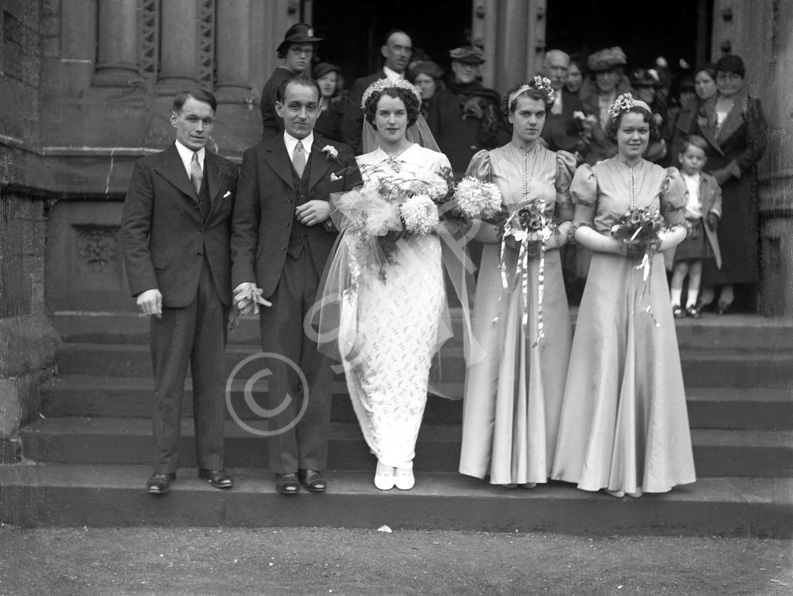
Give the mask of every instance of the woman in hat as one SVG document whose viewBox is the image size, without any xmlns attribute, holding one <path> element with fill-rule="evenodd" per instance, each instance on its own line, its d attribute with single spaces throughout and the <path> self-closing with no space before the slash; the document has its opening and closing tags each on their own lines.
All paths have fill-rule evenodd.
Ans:
<svg viewBox="0 0 793 596">
<path fill-rule="evenodd" d="M 432 99 L 438 91 L 444 88 L 444 84 L 442 80 L 444 72 L 436 63 L 428 60 L 424 60 L 413 65 L 408 72 L 408 79 L 419 91 L 422 97 L 421 112 L 425 118 L 428 116 Z"/>
<path fill-rule="evenodd" d="M 321 92 L 320 103 L 320 114 L 313 129 L 324 137 L 334 141 L 341 142 L 341 122 L 343 115 L 344 106 L 338 91 L 338 84 L 339 67 L 329 63 L 321 62 L 316 64 L 312 70 L 312 77 L 316 80 Z"/>
<path fill-rule="evenodd" d="M 496 91 L 484 87 L 477 79 L 478 68 L 485 61 L 481 49 L 474 46 L 462 46 L 450 51 L 451 65 L 453 77 L 446 88 L 436 93 L 427 118 L 427 122 L 441 149 L 449 158 L 454 172 L 458 176 L 463 174 L 475 153 L 482 149 L 493 149 L 506 143 L 510 138 L 501 116 L 500 98 Z"/>
<path fill-rule="evenodd" d="M 580 489 L 592 491 L 604 490 L 615 497 L 640 497 L 643 492 L 665 492 L 677 485 L 695 482 L 695 475 L 685 395 L 674 322 L 669 304 L 669 290 L 660 252 L 675 247 L 685 236 L 686 186 L 676 168 L 665 169 L 642 158 L 650 139 L 659 137 L 649 106 L 628 94 L 619 96 L 611 108 L 608 134 L 618 147 L 618 155 L 594 166 L 584 165 L 577 170 L 570 189 L 575 204 L 574 239 L 594 252 L 578 315 L 557 438 L 552 478 L 577 484 Z M 612 235 L 613 226 L 619 226 L 627 211 L 635 215 L 660 211 L 668 228 L 641 242 L 622 241 Z M 632 237 L 629 225 L 623 226 L 627 239 Z"/>
<path fill-rule="evenodd" d="M 512 142 L 491 151 L 479 151 L 472 160 L 467 173 L 499 187 L 507 217 L 519 217 L 522 208 L 533 209 L 536 214 L 542 213 L 548 222 L 548 237 L 515 244 L 512 239 L 502 239 L 504 224 L 481 222 L 475 235 L 484 245 L 475 296 L 473 322 L 474 336 L 487 355 L 469 367 L 466 380 L 460 472 L 511 488 L 521 485 L 527 488 L 546 482 L 550 474 L 572 338 L 568 305 L 563 279 L 559 248 L 565 244 L 574 212 L 569 188 L 577 159 L 569 152 L 547 150 L 539 141 L 545 120 L 556 98 L 550 81 L 537 76 L 528 84 L 517 85 L 506 94 L 503 107 L 513 128 Z"/>
<path fill-rule="evenodd" d="M 283 132 L 283 121 L 275 112 L 274 104 L 277 98 L 277 91 L 282 82 L 297 74 L 303 74 L 310 67 L 316 44 L 323 39 L 314 36 L 314 29 L 310 25 L 303 23 L 297 23 L 288 29 L 283 40 L 277 48 L 277 57 L 283 60 L 283 64 L 277 67 L 264 86 L 261 97 L 260 106 L 262 120 L 263 140 L 274 137 Z"/>
<path fill-rule="evenodd" d="M 710 146 L 706 171 L 715 177 L 722 189 L 723 213 L 718 230 L 718 240 L 722 255 L 722 269 L 705 263 L 702 282 L 710 287 L 703 289 L 702 304 L 709 304 L 714 298 L 713 286 L 720 286 L 717 311 L 721 315 L 731 309 L 735 297 L 734 286 L 739 285 L 748 292 L 752 292 L 758 280 L 758 201 L 756 185 L 756 165 L 766 150 L 767 136 L 767 123 L 759 99 L 751 95 L 745 82 L 746 68 L 742 59 L 735 55 L 726 55 L 715 64 L 717 91 L 715 99 L 698 102 L 696 116 L 691 122 L 689 132 L 704 137 Z M 745 302 L 751 303 L 753 295 L 745 296 Z"/>
<path fill-rule="evenodd" d="M 614 47 L 601 50 L 589 56 L 587 60 L 587 65 L 591 75 L 584 83 L 580 91 L 580 98 L 585 107 L 586 112 L 595 115 L 598 120 L 592 131 L 590 146 L 583 156 L 586 163 L 593 164 L 616 155 L 617 150 L 616 145 L 607 138 L 606 131 L 609 121 L 609 108 L 619 94 L 634 92 L 630 85 L 628 78 L 623 74 L 623 69 L 627 62 L 627 57 L 620 47 Z"/>
</svg>

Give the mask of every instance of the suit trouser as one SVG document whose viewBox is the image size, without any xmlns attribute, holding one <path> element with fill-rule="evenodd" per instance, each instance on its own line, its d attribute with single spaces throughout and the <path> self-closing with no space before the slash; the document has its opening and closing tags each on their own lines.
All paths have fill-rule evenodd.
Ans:
<svg viewBox="0 0 793 596">
<path fill-rule="evenodd" d="M 272 307 L 262 307 L 260 317 L 261 334 L 263 351 L 284 356 L 302 371 L 308 385 L 305 389 L 297 372 L 287 364 L 271 358 L 267 362 L 272 375 L 269 379 L 268 404 L 269 409 L 285 408 L 268 422 L 270 430 L 282 429 L 295 420 L 305 405 L 305 411 L 295 426 L 270 437 L 268 444 L 270 470 L 279 474 L 294 473 L 301 469 L 321 470 L 326 469 L 330 418 L 332 370 L 328 359 L 318 351 L 316 341 L 306 336 L 303 327 L 304 318 L 314 304 L 320 280 L 309 252 L 303 249 L 297 258 L 287 256 L 278 285 L 270 298 Z"/>
<path fill-rule="evenodd" d="M 195 429 L 195 444 L 198 467 L 216 470 L 223 469 L 223 438 L 225 406 L 225 367 L 224 354 L 226 345 L 228 308 L 222 304 L 206 259 L 204 258 L 195 299 L 189 306 L 182 308 L 162 308 L 162 318 L 151 317 L 151 352 L 155 382 L 155 398 L 153 415 L 154 457 L 154 469 L 156 473 L 174 473 L 179 466 L 182 407 L 184 384 L 189 363 L 193 385 L 193 409 Z"/>
</svg>

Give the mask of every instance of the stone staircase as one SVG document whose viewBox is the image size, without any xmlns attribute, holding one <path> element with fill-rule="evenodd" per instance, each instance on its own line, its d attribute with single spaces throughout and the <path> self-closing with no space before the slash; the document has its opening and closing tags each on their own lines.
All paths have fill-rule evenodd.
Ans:
<svg viewBox="0 0 793 596">
<path fill-rule="evenodd" d="M 58 376 L 42 390 L 42 419 L 20 431 L 22 462 L 0 466 L 0 521 L 26 525 L 179 525 L 380 527 L 424 529 L 457 529 L 612 534 L 617 533 L 792 536 L 793 532 L 793 322 L 747 314 L 680 321 L 677 329 L 687 393 L 698 482 L 663 495 L 648 495 L 637 501 L 582 492 L 561 482 L 531 490 L 508 490 L 457 474 L 462 403 L 430 396 L 417 448 L 417 486 L 413 491 L 381 493 L 371 485 L 375 461 L 362 438 L 341 376 L 334 383 L 328 493 L 285 498 L 276 493 L 266 465 L 266 441 L 244 430 L 229 416 L 226 425 L 226 467 L 234 473 L 236 484 L 232 491 L 219 491 L 196 479 L 192 419 L 183 420 L 183 465 L 169 495 L 153 498 L 142 489 L 150 470 L 152 385 L 146 320 L 133 314 L 58 314 L 52 320 L 64 340 L 57 355 Z M 226 356 L 228 370 L 258 350 L 258 321 L 246 318 L 232 335 Z M 243 397 L 244 381 L 234 381 L 231 388 L 231 407 L 247 425 L 263 426 Z M 449 390 L 460 395 L 464 376 L 463 360 L 458 355 L 443 363 L 445 374 L 460 380 Z M 193 410 L 188 402 L 183 409 L 186 416 Z"/>
</svg>

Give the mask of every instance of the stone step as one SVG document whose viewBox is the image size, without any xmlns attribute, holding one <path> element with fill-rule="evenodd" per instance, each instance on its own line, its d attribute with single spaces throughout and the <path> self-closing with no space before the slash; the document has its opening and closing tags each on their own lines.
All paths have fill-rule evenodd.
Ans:
<svg viewBox="0 0 793 596">
<path fill-rule="evenodd" d="M 721 350 L 738 349 L 772 351 L 793 349 L 793 319 L 767 318 L 757 314 L 738 314 L 726 316 L 705 313 L 701 319 L 683 319 L 675 322 L 680 349 L 703 350 Z M 65 343 L 130 343 L 149 344 L 149 326 L 147 318 L 134 313 L 104 313 L 62 312 L 51 315 L 51 321 Z M 230 344 L 247 344 L 258 345 L 260 340 L 258 317 L 243 317 L 229 337 Z M 458 330 L 460 325 L 460 312 L 452 308 L 452 317 Z M 572 317 L 574 322 L 578 309 L 572 309 Z"/>
<path fill-rule="evenodd" d="M 692 387 L 686 391 L 691 428 L 762 430 L 793 430 L 793 387 L 719 388 Z M 146 377 L 114 377 L 68 376 L 54 379 L 42 389 L 42 412 L 47 417 L 151 417 L 154 380 Z M 460 423 L 462 419 L 462 402 L 429 396 L 424 416 L 424 423 Z M 352 422 L 356 420 L 347 392 L 345 382 L 340 378 L 333 383 L 332 420 L 339 422 Z M 231 400 L 233 411 L 245 421 L 260 417 L 246 405 L 242 380 L 232 383 Z M 253 397 L 258 405 L 266 406 L 266 380 L 254 386 Z M 188 380 L 185 385 L 186 389 L 183 416 L 192 416 L 192 383 Z M 448 387 L 451 395 L 462 395 L 463 384 Z M 227 409 L 227 418 L 232 416 Z"/>
<path fill-rule="evenodd" d="M 55 418 L 38 421 L 20 430 L 23 458 L 37 462 L 90 464 L 145 464 L 150 462 L 152 454 L 151 423 L 147 419 L 91 418 Z M 793 431 L 698 430 L 691 431 L 698 477 L 730 476 L 739 477 L 793 477 Z M 460 424 L 423 424 L 416 447 L 415 465 L 418 470 L 453 472 L 458 468 L 461 434 Z M 359 471 L 373 470 L 375 463 L 356 423 L 332 423 L 329 450 L 329 468 Z M 225 429 L 225 462 L 228 467 L 262 467 L 267 465 L 266 440 L 245 430 L 232 421 L 227 421 Z M 181 464 L 188 466 L 195 463 L 193 420 L 185 419 L 182 425 Z M 253 430 L 264 428 L 264 424 L 250 422 Z"/>
<path fill-rule="evenodd" d="M 47 417 L 118 417 L 149 418 L 152 412 L 154 381 L 149 377 L 114 377 L 69 376 L 54 378 L 41 389 L 42 413 Z M 424 416 L 424 422 L 460 423 L 462 419 L 462 401 L 445 399 L 430 394 Z M 348 395 L 345 380 L 341 376 L 333 382 L 332 420 L 340 422 L 353 422 L 357 420 Z M 243 381 L 233 381 L 231 391 L 231 402 L 234 413 L 244 420 L 255 420 L 261 417 L 246 404 Z M 267 380 L 254 385 L 252 396 L 258 406 L 267 407 Z M 185 400 L 183 404 L 183 417 L 192 417 L 192 383 L 189 378 L 185 384 Z M 448 387 L 452 395 L 463 395 L 463 385 L 458 383 Z M 227 407 L 226 418 L 233 418 Z"/>
<path fill-rule="evenodd" d="M 725 536 L 789 538 L 793 535 L 792 479 L 709 477 L 661 495 L 647 495 L 637 500 L 581 491 L 566 483 L 553 483 L 530 490 L 509 490 L 456 474 L 441 474 L 416 471 L 417 483 L 413 490 L 380 492 L 372 484 L 372 472 L 330 471 L 326 474 L 330 488 L 323 494 L 300 493 L 292 498 L 275 493 L 272 474 L 261 469 L 234 469 L 235 488 L 221 492 L 196 478 L 196 469 L 181 468 L 169 494 L 157 497 L 146 494 L 142 487 L 151 469 L 147 466 L 46 465 L 0 464 L 0 510 L 3 522 L 25 526 L 63 526 L 122 527 L 132 526 L 269 527 L 323 527 L 375 529 L 387 524 L 392 530 L 448 530 L 514 532 L 549 532 L 582 535 L 654 535 Z"/>
<path fill-rule="evenodd" d="M 709 351 L 683 350 L 680 355 L 686 387 L 749 387 L 790 386 L 793 381 L 793 350 L 783 350 L 766 353 L 758 351 L 728 350 Z M 149 349 L 145 344 L 66 343 L 59 347 L 56 357 L 59 375 L 95 375 L 127 377 L 149 377 L 152 373 Z M 255 345 L 229 345 L 225 355 L 227 372 L 231 373 L 238 364 L 247 359 L 252 359 L 236 373 L 235 378 L 247 378 L 261 371 L 264 361 L 254 356 L 261 352 Z M 460 348 L 453 348 L 444 352 L 439 364 L 445 378 L 453 382 L 460 382 L 465 377 L 465 365 Z"/>
</svg>

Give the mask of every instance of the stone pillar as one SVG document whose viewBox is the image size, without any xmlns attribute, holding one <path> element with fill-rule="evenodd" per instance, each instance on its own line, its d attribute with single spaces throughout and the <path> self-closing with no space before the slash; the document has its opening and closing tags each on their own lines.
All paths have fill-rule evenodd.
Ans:
<svg viewBox="0 0 793 596">
<path fill-rule="evenodd" d="M 769 125 L 768 144 L 764 158 L 758 163 L 758 197 L 760 212 L 761 258 L 760 310 L 767 316 L 793 317 L 793 171 L 789 156 L 793 154 L 793 94 L 790 87 L 790 74 L 793 70 L 793 3 L 777 0 L 714 0 L 712 52 L 711 60 L 716 61 L 727 52 L 743 57 L 747 68 L 746 80 L 753 96 L 760 98 Z"/>
<path fill-rule="evenodd" d="M 138 29 L 137 10 L 137 0 L 98 0 L 98 19 L 99 23 L 98 40 L 98 51 L 96 71 L 91 84 L 98 86 L 127 86 L 136 81 L 138 73 L 138 61 L 137 38 Z"/>
<path fill-rule="evenodd" d="M 197 0 L 170 0 L 161 3 L 161 32 L 160 73 L 156 94 L 172 96 L 186 88 L 197 85 L 198 77 L 198 41 L 197 37 L 198 5 Z"/>
<path fill-rule="evenodd" d="M 474 43 L 483 47 L 486 61 L 482 68 L 483 83 L 502 93 L 514 84 L 525 80 L 539 72 L 545 47 L 545 28 L 546 0 L 474 0 L 473 4 L 472 35 Z"/>
<path fill-rule="evenodd" d="M 215 95 L 219 103 L 244 103 L 246 94 L 250 91 L 249 77 L 250 65 L 250 31 L 249 26 L 251 15 L 250 0 L 218 0 L 217 7 L 217 84 Z"/>
</svg>

